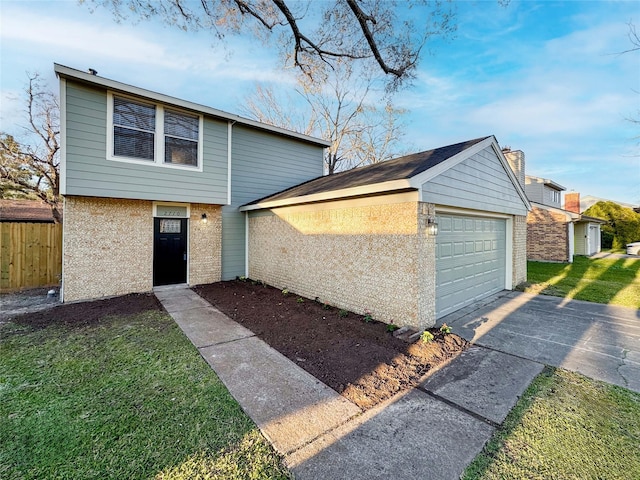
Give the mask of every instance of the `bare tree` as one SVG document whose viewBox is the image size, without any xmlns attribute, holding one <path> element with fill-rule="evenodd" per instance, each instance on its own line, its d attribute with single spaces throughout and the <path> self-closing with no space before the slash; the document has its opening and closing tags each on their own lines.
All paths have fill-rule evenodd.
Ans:
<svg viewBox="0 0 640 480">
<path fill-rule="evenodd" d="M 422 50 L 431 36 L 451 34 L 455 30 L 454 15 L 449 0 L 336 0 L 330 1 L 302 0 L 204 0 L 189 2 L 182 0 L 79 0 L 110 8 L 118 22 L 132 17 L 137 20 L 158 17 L 168 24 L 183 29 L 207 29 L 212 31 L 217 39 L 222 40 L 227 34 L 250 33 L 263 40 L 274 39 L 286 61 L 312 77 L 317 73 L 319 64 L 332 68 L 336 60 L 363 61 L 374 64 L 389 78 L 388 87 L 395 90 L 404 82 L 412 79 Z"/>
<path fill-rule="evenodd" d="M 273 89 L 258 86 L 255 92 L 247 97 L 241 109 L 245 114 L 259 121 L 307 134 L 314 134 L 332 142 L 325 152 L 325 168 L 328 174 L 343 170 L 387 160 L 398 154 L 399 141 L 403 135 L 401 118 L 405 111 L 394 107 L 388 96 L 382 98 L 373 91 L 374 80 L 372 74 L 361 70 L 354 72 L 352 64 L 344 61 L 336 63 L 335 69 L 325 74 L 321 86 L 303 75 L 298 77 L 298 86 L 295 99 L 282 93 L 277 95 Z M 306 110 L 301 110 L 301 103 L 308 106 Z"/>
<path fill-rule="evenodd" d="M 60 185 L 59 162 L 59 135 L 60 131 L 59 104 L 57 97 L 42 86 L 38 74 L 28 75 L 28 85 L 25 90 L 27 107 L 26 108 L 28 140 L 24 142 L 17 141 L 14 136 L 0 131 L 0 192 L 3 198 L 38 198 L 50 206 L 55 220 L 59 223 L 61 216 L 58 208 L 60 200 L 59 189 Z"/>
<path fill-rule="evenodd" d="M 636 30 L 636 25 L 630 22 L 628 24 L 629 31 L 628 32 L 628 37 L 632 46 L 632 47 L 620 53 L 621 54 L 632 52 L 640 50 L 640 37 Z"/>
</svg>

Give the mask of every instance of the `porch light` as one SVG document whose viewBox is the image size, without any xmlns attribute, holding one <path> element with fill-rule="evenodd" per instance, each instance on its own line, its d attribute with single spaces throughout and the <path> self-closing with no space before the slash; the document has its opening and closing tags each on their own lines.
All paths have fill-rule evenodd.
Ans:
<svg viewBox="0 0 640 480">
<path fill-rule="evenodd" d="M 434 216 L 428 216 L 427 221 L 427 233 L 431 236 L 436 236 L 438 233 L 438 225 Z"/>
<path fill-rule="evenodd" d="M 207 223 L 208 219 L 207 218 L 207 214 L 205 213 L 204 212 L 201 216 L 202 223 Z"/>
</svg>

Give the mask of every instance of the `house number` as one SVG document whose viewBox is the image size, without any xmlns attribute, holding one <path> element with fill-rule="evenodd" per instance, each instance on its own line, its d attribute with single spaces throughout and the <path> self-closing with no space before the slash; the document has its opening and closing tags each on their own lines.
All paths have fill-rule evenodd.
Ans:
<svg viewBox="0 0 640 480">
<path fill-rule="evenodd" d="M 172 217 L 187 218 L 187 211 L 186 207 L 176 207 L 158 206 L 156 212 L 158 217 Z"/>
</svg>

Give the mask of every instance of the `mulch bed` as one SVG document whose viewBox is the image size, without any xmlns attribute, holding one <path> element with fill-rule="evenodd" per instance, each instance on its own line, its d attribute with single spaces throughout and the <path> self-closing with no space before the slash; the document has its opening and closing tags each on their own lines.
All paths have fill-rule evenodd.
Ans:
<svg viewBox="0 0 640 480">
<path fill-rule="evenodd" d="M 363 316 L 350 313 L 345 317 L 339 309 L 289 293 L 285 296 L 280 290 L 254 282 L 237 280 L 193 287 L 196 292 L 232 319 L 248 328 L 260 338 L 314 376 L 363 409 L 368 409 L 402 391 L 416 386 L 427 372 L 456 356 L 469 346 L 465 340 L 454 334 L 445 335 L 434 329 L 434 341 L 430 343 L 419 341 L 408 343 L 388 332 L 386 324 L 375 321 L 366 322 Z"/>
<path fill-rule="evenodd" d="M 11 318 L 12 323 L 29 327 L 35 330 L 46 328 L 53 325 L 58 325 L 68 327 L 80 327 L 104 324 L 107 317 L 112 316 L 132 315 L 151 310 L 157 310 L 164 311 L 164 307 L 152 293 L 145 294 L 132 294 L 100 300 L 86 302 L 63 304 L 52 307 L 45 310 L 18 315 Z"/>
</svg>

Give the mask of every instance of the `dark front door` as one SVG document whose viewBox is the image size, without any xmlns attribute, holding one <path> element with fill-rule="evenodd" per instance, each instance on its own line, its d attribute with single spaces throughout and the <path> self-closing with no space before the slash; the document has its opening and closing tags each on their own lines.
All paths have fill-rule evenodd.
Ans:
<svg viewBox="0 0 640 480">
<path fill-rule="evenodd" d="M 154 218 L 154 249 L 153 282 L 154 286 L 186 283 L 187 275 L 187 219 L 178 219 Z"/>
</svg>

